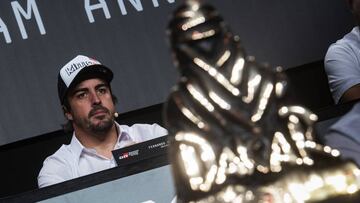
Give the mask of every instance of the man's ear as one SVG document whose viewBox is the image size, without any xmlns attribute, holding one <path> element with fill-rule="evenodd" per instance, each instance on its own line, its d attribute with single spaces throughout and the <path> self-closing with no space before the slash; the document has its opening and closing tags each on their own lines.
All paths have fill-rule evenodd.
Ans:
<svg viewBox="0 0 360 203">
<path fill-rule="evenodd" d="M 67 106 L 62 106 L 63 112 L 67 120 L 73 121 L 71 120 L 73 120 L 73 117 L 71 113 L 66 107 Z"/>
<path fill-rule="evenodd" d="M 66 114 L 65 112 L 65 118 L 66 116 L 67 120 L 72 121 L 73 119 L 73 117 L 71 113 L 67 112 Z"/>
</svg>

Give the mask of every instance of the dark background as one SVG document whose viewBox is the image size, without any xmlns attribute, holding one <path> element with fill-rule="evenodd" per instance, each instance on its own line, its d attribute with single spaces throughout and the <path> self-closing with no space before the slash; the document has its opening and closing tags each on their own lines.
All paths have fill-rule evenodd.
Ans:
<svg viewBox="0 0 360 203">
<path fill-rule="evenodd" d="M 46 31 L 44 35 L 40 34 L 34 16 L 29 20 L 23 20 L 29 39 L 22 39 L 11 5 L 11 0 L 1 0 L 0 5 L 0 17 L 9 30 L 12 42 L 8 45 L 0 32 L 0 146 L 9 143 L 60 129 L 60 124 L 64 122 L 58 99 L 56 85 L 58 71 L 66 63 L 78 54 L 83 54 L 97 59 L 114 70 L 113 90 L 119 99 L 118 112 L 126 112 L 163 102 L 166 98 L 177 77 L 177 72 L 172 64 L 165 31 L 171 13 L 181 1 L 158 0 L 159 6 L 155 8 L 152 0 L 140 0 L 134 1 L 142 4 L 143 10 L 138 12 L 128 0 L 123 0 L 128 15 L 122 15 L 117 0 L 105 0 L 111 16 L 108 20 L 101 9 L 93 11 L 95 22 L 90 23 L 85 11 L 84 4 L 85 0 L 35 0 Z M 240 36 L 248 54 L 253 55 L 260 61 L 266 61 L 275 66 L 280 65 L 286 68 L 290 68 L 323 59 L 329 45 L 351 30 L 352 26 L 352 18 L 343 0 L 299 0 L 295 1 L 277 0 L 213 0 L 209 2 L 216 6 L 234 32 Z M 18 0 L 19 4 L 26 10 L 27 0 Z M 90 0 L 90 4 L 97 4 L 99 0 Z"/>
</svg>

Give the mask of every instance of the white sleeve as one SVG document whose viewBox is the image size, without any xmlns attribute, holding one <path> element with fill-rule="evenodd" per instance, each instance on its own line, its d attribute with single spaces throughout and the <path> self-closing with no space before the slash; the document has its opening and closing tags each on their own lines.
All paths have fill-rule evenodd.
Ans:
<svg viewBox="0 0 360 203">
<path fill-rule="evenodd" d="M 360 83 L 360 77 L 359 56 L 355 52 L 349 45 L 348 47 L 344 45 L 333 44 L 329 48 L 325 57 L 324 63 L 326 74 L 327 72 L 329 83 L 330 89 L 332 93 L 335 103 L 338 103 L 344 92 L 353 86 Z"/>
<path fill-rule="evenodd" d="M 159 137 L 167 135 L 168 133 L 166 129 L 155 123 L 151 125 L 149 124 L 135 124 L 129 128 L 129 133 L 136 143 L 137 142 L 141 142 L 145 141 Z"/>
<path fill-rule="evenodd" d="M 65 160 L 63 160 L 59 157 L 53 155 L 49 157 L 44 161 L 43 166 L 38 176 L 38 184 L 39 188 L 45 187 L 51 185 L 65 181 L 71 179 L 71 169 L 69 169 L 68 165 Z"/>
<path fill-rule="evenodd" d="M 325 134 L 324 139 L 325 144 L 333 148 L 338 149 L 341 153 L 342 157 L 346 158 L 350 158 L 354 160 L 359 166 L 360 162 L 360 138 L 359 134 L 360 130 L 360 125 L 358 125 L 360 118 L 360 102 L 357 102 L 350 111 L 341 117 L 334 124 L 330 126 L 328 132 Z"/>
<path fill-rule="evenodd" d="M 153 129 L 153 133 L 154 137 L 159 137 L 164 136 L 168 134 L 168 131 L 166 129 L 155 123 L 153 124 L 152 125 Z"/>
</svg>

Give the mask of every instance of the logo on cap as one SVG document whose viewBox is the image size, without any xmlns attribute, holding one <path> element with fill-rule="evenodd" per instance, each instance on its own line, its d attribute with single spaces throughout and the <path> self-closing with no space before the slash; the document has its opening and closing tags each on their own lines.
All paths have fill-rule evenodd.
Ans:
<svg viewBox="0 0 360 203">
<path fill-rule="evenodd" d="M 79 55 L 73 59 L 69 62 L 60 70 L 60 74 L 62 79 L 66 85 L 68 87 L 76 76 L 83 68 L 94 65 L 101 65 L 99 61 L 96 60 L 82 55 Z"/>
<path fill-rule="evenodd" d="M 84 67 L 96 64 L 98 64 L 93 62 L 94 61 L 82 61 L 84 62 L 77 63 L 73 63 L 70 67 L 66 67 L 65 70 L 65 71 L 67 74 L 69 76 L 77 70 L 80 69 L 84 68 Z"/>
</svg>

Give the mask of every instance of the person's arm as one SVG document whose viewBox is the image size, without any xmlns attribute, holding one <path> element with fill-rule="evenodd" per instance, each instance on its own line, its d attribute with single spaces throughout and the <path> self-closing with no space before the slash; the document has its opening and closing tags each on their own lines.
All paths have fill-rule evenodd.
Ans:
<svg viewBox="0 0 360 203">
<path fill-rule="evenodd" d="M 339 103 L 344 103 L 346 102 L 355 100 L 360 98 L 360 84 L 355 84 L 357 85 L 352 86 L 350 89 L 346 90 L 342 96 L 341 97 L 339 101 Z"/>
<path fill-rule="evenodd" d="M 326 55 L 324 63 L 326 72 L 328 77 L 330 89 L 334 99 L 335 103 L 340 103 L 360 98 L 360 72 L 359 61 L 360 57 L 357 57 L 353 50 L 350 48 L 337 45 L 332 45 L 329 49 Z"/>
<path fill-rule="evenodd" d="M 51 185 L 65 181 L 71 179 L 71 172 L 65 161 L 66 160 L 62 160 L 57 157 L 52 157 L 52 156 L 47 158 L 44 162 L 43 166 L 38 176 L 38 184 L 39 188 L 45 187 Z"/>
<path fill-rule="evenodd" d="M 341 117 L 332 125 L 328 129 L 326 133 L 323 138 L 324 144 L 329 146 L 340 151 L 343 158 L 350 158 L 354 160 L 358 164 L 360 164 L 360 137 L 358 136 L 360 131 L 360 125 L 358 125 L 360 118 L 360 102 L 357 102 L 350 111 Z"/>
<path fill-rule="evenodd" d="M 163 136 L 168 135 L 168 131 L 164 128 L 156 123 L 154 123 L 153 125 L 152 123 L 153 130 L 153 134 L 160 137 L 161 136 Z"/>
</svg>

